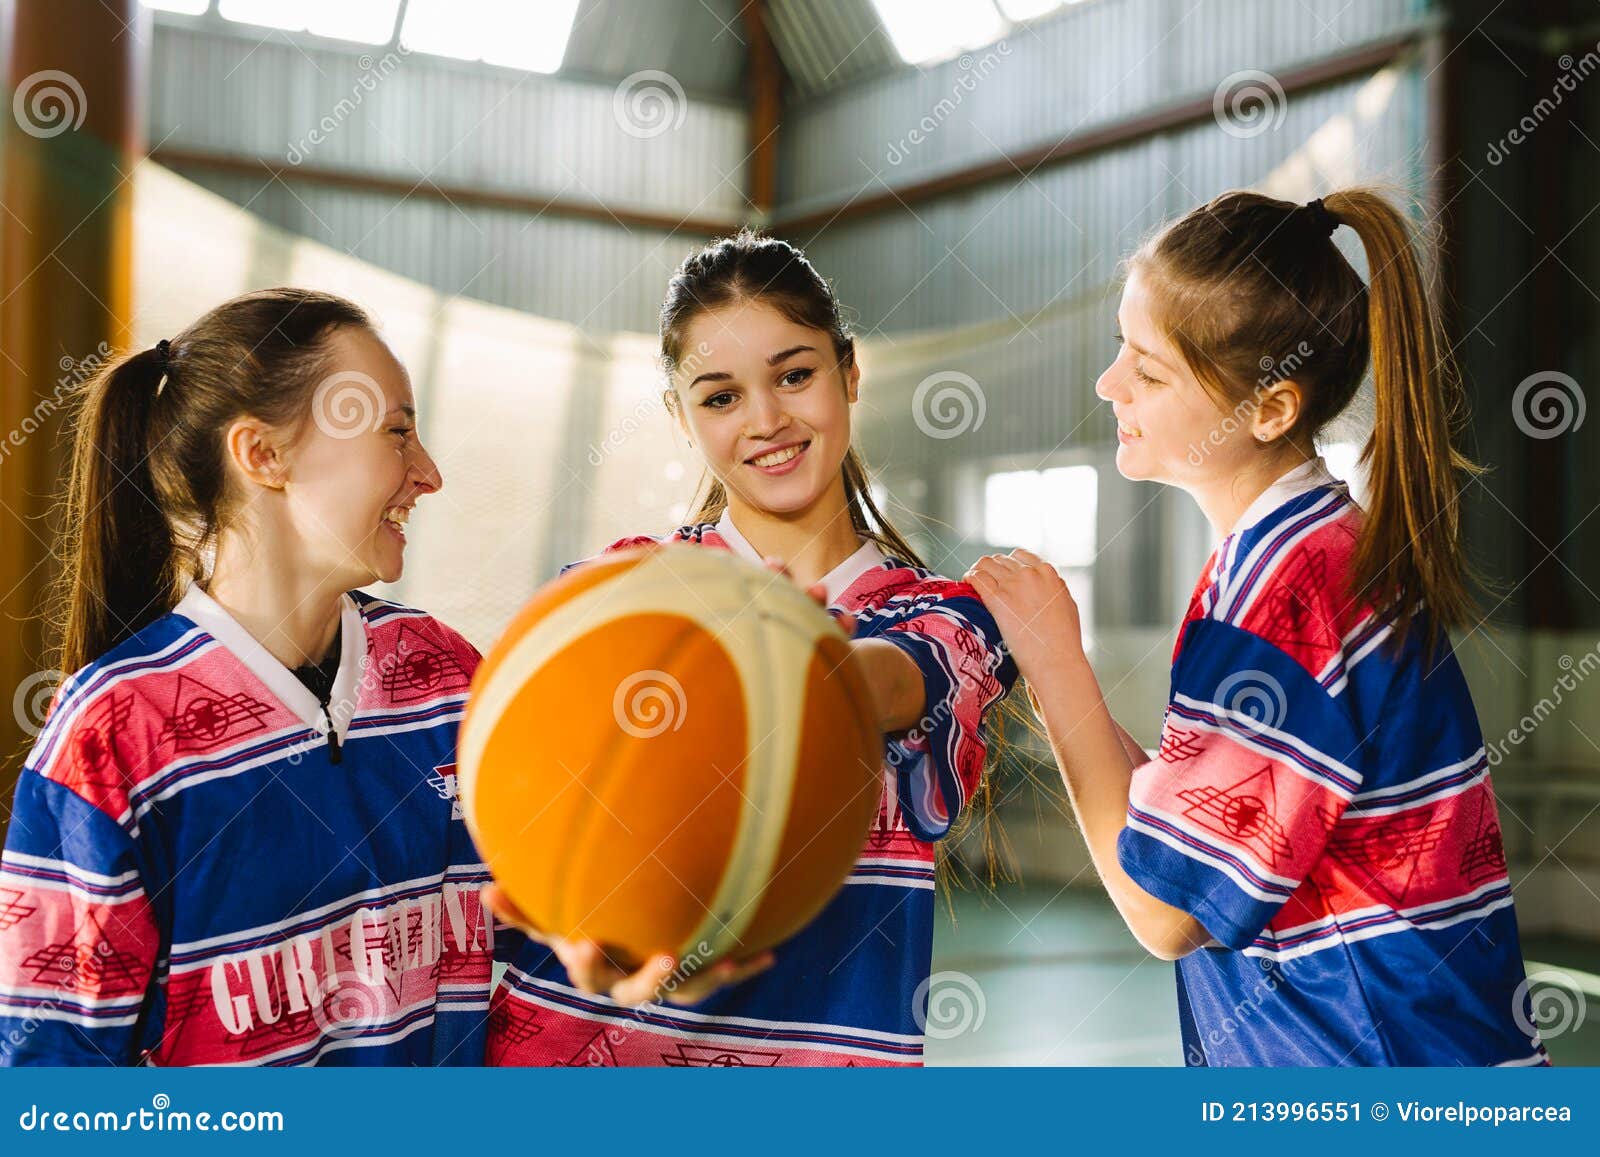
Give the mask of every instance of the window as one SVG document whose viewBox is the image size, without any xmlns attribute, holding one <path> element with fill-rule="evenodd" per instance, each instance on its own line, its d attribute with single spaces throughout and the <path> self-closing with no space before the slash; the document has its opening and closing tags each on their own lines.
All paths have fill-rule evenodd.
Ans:
<svg viewBox="0 0 1600 1157">
<path fill-rule="evenodd" d="M 1014 24 L 1040 17 L 1080 0 L 872 0 L 878 16 L 901 58 L 910 64 L 929 64 L 955 57 L 964 50 L 977 48 L 998 41 L 1008 33 Z"/>
<path fill-rule="evenodd" d="M 1080 609 L 1086 647 L 1090 646 L 1093 621 L 1093 564 L 1096 555 L 1098 471 L 1094 466 L 1082 465 L 1043 469 L 989 473 L 985 480 L 983 499 L 983 536 L 993 548 L 1024 547 L 1057 566 Z"/>
<path fill-rule="evenodd" d="M 143 6 L 156 10 L 178 13 L 188 15 L 199 15 L 205 13 L 209 7 L 210 0 L 141 0 Z"/>
<path fill-rule="evenodd" d="M 537 4 L 521 0 L 410 0 L 401 31 L 401 43 L 406 49 L 543 73 L 553 73 L 560 67 L 573 26 L 578 0 L 543 0 Z"/>
<path fill-rule="evenodd" d="M 324 0 L 219 0 L 219 14 L 229 20 L 291 31 L 307 31 L 318 35 L 373 44 L 387 43 L 392 37 L 400 0 L 344 0 L 340 3 L 328 3 Z"/>
</svg>

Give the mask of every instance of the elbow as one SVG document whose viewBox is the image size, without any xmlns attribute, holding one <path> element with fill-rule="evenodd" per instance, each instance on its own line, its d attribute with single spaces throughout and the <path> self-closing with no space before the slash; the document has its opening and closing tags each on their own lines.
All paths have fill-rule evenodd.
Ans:
<svg viewBox="0 0 1600 1157">
<path fill-rule="evenodd" d="M 1175 925 L 1166 921 L 1162 927 L 1133 930 L 1141 945 L 1153 956 L 1164 961 L 1175 962 L 1190 954 L 1211 940 L 1210 935 L 1200 923 L 1191 916 L 1186 916 Z"/>
</svg>

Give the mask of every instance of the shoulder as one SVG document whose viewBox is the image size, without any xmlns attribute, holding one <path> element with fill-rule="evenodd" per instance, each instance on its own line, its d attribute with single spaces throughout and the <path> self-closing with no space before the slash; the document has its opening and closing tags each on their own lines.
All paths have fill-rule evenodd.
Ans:
<svg viewBox="0 0 1600 1157">
<path fill-rule="evenodd" d="M 348 592 L 361 615 L 367 634 L 367 653 L 374 662 L 396 669 L 414 670 L 419 664 L 439 666 L 437 674 L 446 684 L 459 682 L 463 690 L 481 658 L 477 648 L 459 632 L 428 613 L 360 590 Z"/>
<path fill-rule="evenodd" d="M 1342 488 L 1329 488 L 1302 495 L 1244 534 L 1231 547 L 1217 597 L 1207 617 L 1234 626 L 1284 652 L 1315 677 L 1338 665 L 1348 645 L 1376 618 L 1374 608 L 1349 586 L 1355 549 L 1364 515 Z"/>
<path fill-rule="evenodd" d="M 48 696 L 48 708 L 29 712 L 43 721 L 25 763 L 26 768 L 76 794 L 115 819 L 126 811 L 127 793 L 138 780 L 158 770 L 149 760 L 124 759 L 132 736 L 159 733 L 166 722 L 167 704 L 179 672 L 214 643 L 210 636 L 188 618 L 169 612 L 81 669 L 66 676 L 54 671 L 37 672 L 29 685 L 33 697 L 19 695 L 30 707 Z"/>
</svg>

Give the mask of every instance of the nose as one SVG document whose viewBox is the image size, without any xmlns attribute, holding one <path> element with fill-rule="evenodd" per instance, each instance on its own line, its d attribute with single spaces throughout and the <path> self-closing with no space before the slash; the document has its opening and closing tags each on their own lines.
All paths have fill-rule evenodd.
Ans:
<svg viewBox="0 0 1600 1157">
<path fill-rule="evenodd" d="M 789 418 L 775 392 L 769 389 L 757 389 L 750 394 L 745 411 L 744 435 L 751 440 L 766 441 L 787 425 Z"/>
<path fill-rule="evenodd" d="M 1102 399 L 1115 403 L 1129 400 L 1131 396 L 1128 386 L 1128 375 L 1122 366 L 1123 359 L 1120 351 L 1118 356 L 1101 374 L 1095 383 L 1095 394 Z"/>
<path fill-rule="evenodd" d="M 442 488 L 443 482 L 441 471 L 419 439 L 415 439 L 410 459 L 408 477 L 416 494 L 426 494 L 436 492 Z"/>
</svg>

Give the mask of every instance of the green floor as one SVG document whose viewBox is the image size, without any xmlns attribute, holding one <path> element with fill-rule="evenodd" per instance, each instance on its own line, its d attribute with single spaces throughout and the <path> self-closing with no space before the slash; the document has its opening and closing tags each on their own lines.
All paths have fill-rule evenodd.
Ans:
<svg viewBox="0 0 1600 1157">
<path fill-rule="evenodd" d="M 956 894 L 954 922 L 941 901 L 936 928 L 934 972 L 965 975 L 937 978 L 932 993 L 947 999 L 942 1017 L 937 1007 L 931 1014 L 926 1059 L 932 1065 L 1175 1065 L 1181 1063 L 1172 965 L 1148 957 L 1130 935 L 1102 892 L 1083 888 L 1062 890 L 1035 884 L 1029 887 L 1008 886 L 988 895 L 973 890 Z M 1600 1065 L 1600 994 L 1590 993 L 1593 1017 L 1567 1016 L 1569 1028 L 1545 1041 L 1556 1064 Z M 1600 944 L 1534 939 L 1524 943 L 1525 956 L 1539 965 L 1600 975 Z M 1584 1010 L 1584 996 L 1567 997 L 1567 1009 Z"/>
</svg>

